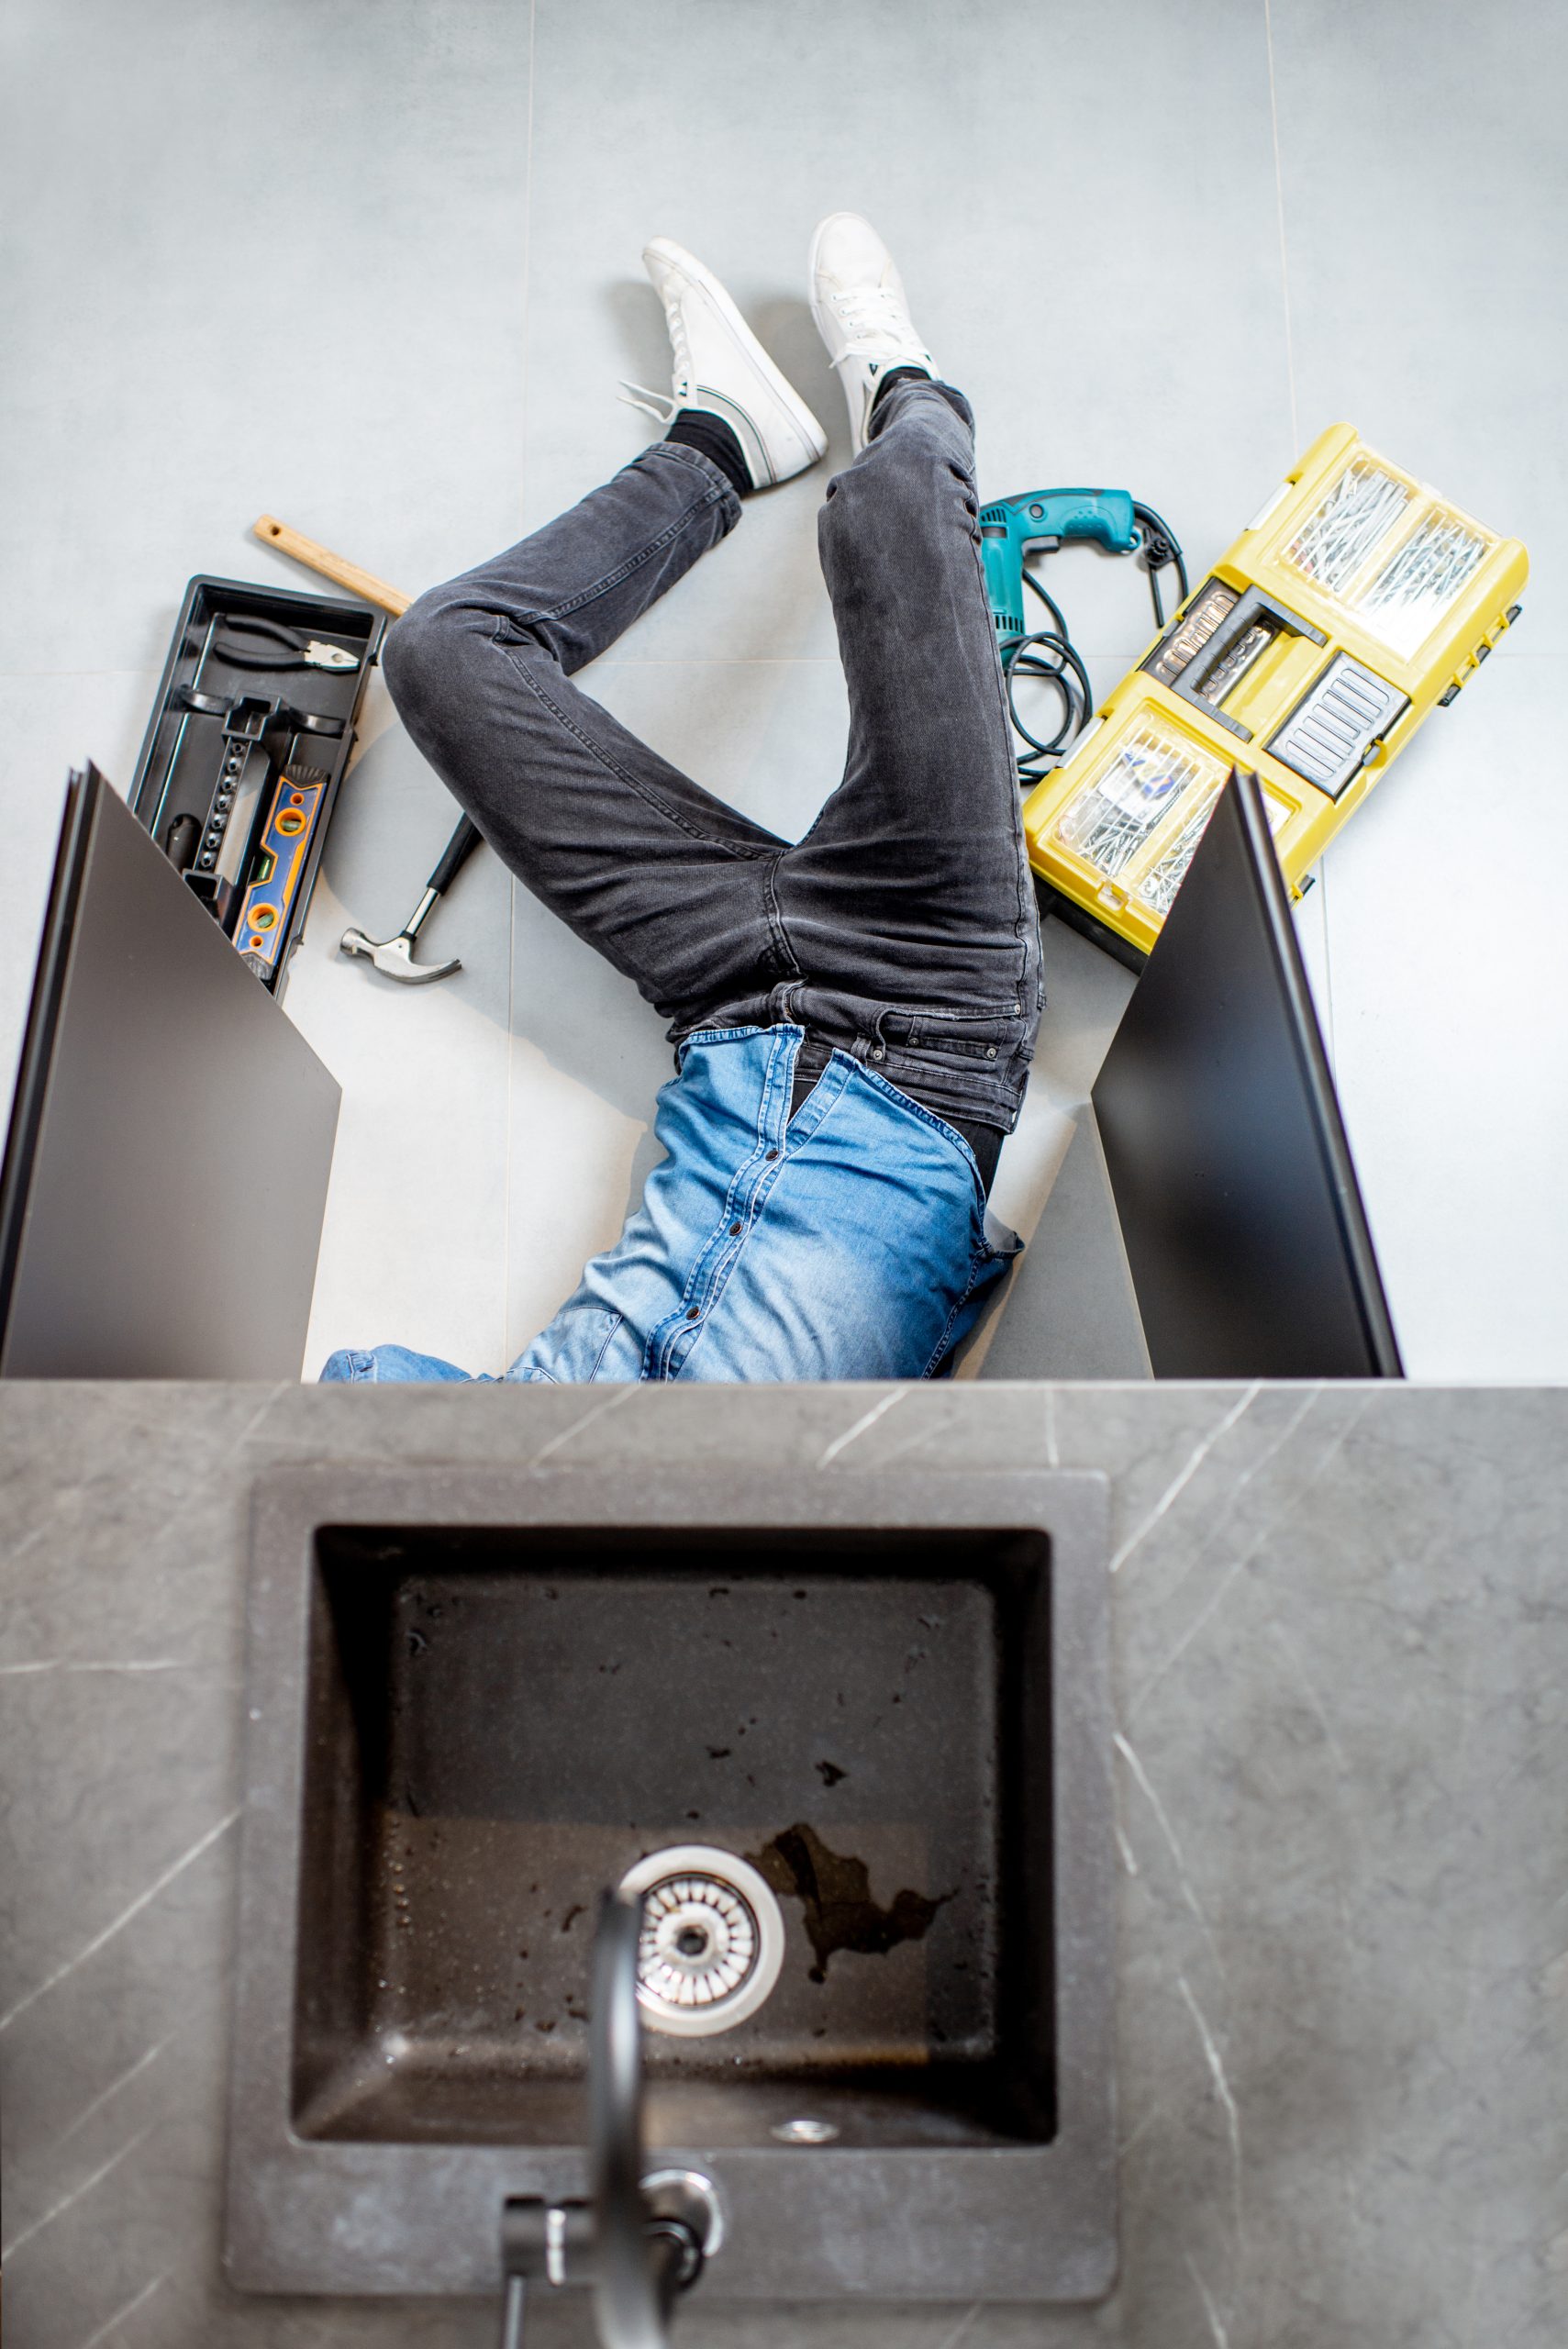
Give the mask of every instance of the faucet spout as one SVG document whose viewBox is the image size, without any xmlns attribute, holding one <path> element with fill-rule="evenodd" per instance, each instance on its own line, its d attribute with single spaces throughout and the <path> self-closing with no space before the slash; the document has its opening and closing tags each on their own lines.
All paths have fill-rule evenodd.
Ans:
<svg viewBox="0 0 1568 2349">
<path fill-rule="evenodd" d="M 641 2024 L 637 1994 L 642 1896 L 607 1891 L 602 1902 L 594 1951 L 589 2069 L 592 2198 L 595 2215 L 595 2315 L 603 2349 L 666 2349 L 670 2311 L 676 2294 L 695 2281 L 704 2260 L 700 2243 L 683 2219 L 654 2216 L 643 2190 Z"/>
<path fill-rule="evenodd" d="M 547 2204 L 538 2199 L 508 2199 L 503 2210 L 502 2260 L 506 2286 L 502 2349 L 521 2349 L 528 2285 L 591 2284 L 601 2349 L 669 2349 L 669 2319 L 675 2297 L 696 2281 L 708 2250 L 717 2248 L 720 2225 L 711 2181 L 687 2171 L 645 2175 L 642 2122 L 641 2023 L 638 1998 L 638 1964 L 643 1896 L 616 1891 L 604 1895 L 594 1948 L 589 2041 L 590 2198 L 586 2203 Z M 676 2208 L 659 2207 L 647 2189 L 679 2191 Z"/>
</svg>

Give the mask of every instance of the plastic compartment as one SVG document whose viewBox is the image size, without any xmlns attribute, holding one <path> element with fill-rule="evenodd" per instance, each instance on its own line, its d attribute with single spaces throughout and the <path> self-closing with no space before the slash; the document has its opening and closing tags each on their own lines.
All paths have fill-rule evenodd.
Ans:
<svg viewBox="0 0 1568 2349">
<path fill-rule="evenodd" d="M 1342 470 L 1320 503 L 1283 551 L 1282 560 L 1311 580 L 1325 594 L 1340 600 L 1373 555 L 1400 526 L 1417 492 L 1410 483 L 1366 455 L 1358 455 Z"/>
<path fill-rule="evenodd" d="M 188 582 L 128 796 L 133 813 L 183 871 L 268 991 L 281 996 L 291 953 L 299 941 L 333 806 L 350 756 L 365 687 L 386 626 L 385 616 L 369 605 L 201 574 Z M 352 667 L 300 666 L 280 644 L 269 662 L 269 639 L 241 633 L 247 622 L 280 627 L 351 656 Z M 222 706 L 248 699 L 249 717 L 189 706 L 191 693 Z M 237 937 L 237 924 L 247 907 L 264 918 Z M 311 776 L 298 789 L 283 787 L 284 768 Z M 211 841 L 217 855 L 204 873 L 198 860 Z M 304 835 L 294 833 L 291 818 L 302 811 L 307 819 Z M 225 643 L 246 658 L 225 659 Z"/>
<path fill-rule="evenodd" d="M 1362 449 L 1345 465 L 1322 500 L 1281 551 L 1279 561 L 1305 576 L 1381 643 L 1406 661 L 1413 658 L 1461 597 L 1497 541 L 1437 496 Z"/>
<path fill-rule="evenodd" d="M 1496 541 L 1450 507 L 1436 507 L 1428 511 L 1350 607 L 1371 633 L 1406 659 L 1412 658 L 1462 594 Z"/>
<path fill-rule="evenodd" d="M 1086 783 L 1064 806 L 1054 831 L 1059 843 L 1106 880 L 1118 880 L 1151 843 L 1162 826 L 1181 808 L 1191 810 L 1204 795 L 1213 797 L 1226 779 L 1229 765 L 1183 734 L 1145 719 L 1110 746 Z"/>
<path fill-rule="evenodd" d="M 1139 882 L 1136 893 L 1140 901 L 1162 918 L 1173 902 L 1212 814 L 1218 796 L 1218 786 L 1207 791 L 1184 819 L 1180 829 Z M 1271 836 L 1276 836 L 1296 810 L 1265 786 L 1262 794 Z"/>
</svg>

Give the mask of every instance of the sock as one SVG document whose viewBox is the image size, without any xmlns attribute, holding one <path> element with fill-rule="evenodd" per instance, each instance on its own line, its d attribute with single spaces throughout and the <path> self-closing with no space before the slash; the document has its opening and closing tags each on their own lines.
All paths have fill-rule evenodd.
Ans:
<svg viewBox="0 0 1568 2349">
<path fill-rule="evenodd" d="M 682 409 L 663 435 L 666 441 L 696 449 L 720 469 L 739 495 L 744 495 L 754 487 L 738 436 L 728 423 L 708 410 Z"/>
<path fill-rule="evenodd" d="M 903 365 L 892 369 L 883 379 L 873 397 L 870 413 L 873 416 L 888 389 L 895 384 L 902 380 L 916 378 L 929 382 L 933 379 L 927 368 L 912 365 Z"/>
</svg>

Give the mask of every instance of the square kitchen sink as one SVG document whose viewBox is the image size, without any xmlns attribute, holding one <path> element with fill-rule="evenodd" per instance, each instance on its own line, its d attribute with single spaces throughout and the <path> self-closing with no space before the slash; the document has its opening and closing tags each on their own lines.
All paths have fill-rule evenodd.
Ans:
<svg viewBox="0 0 1568 2349">
<path fill-rule="evenodd" d="M 703 2036 L 644 2028 L 650 2160 L 708 2173 L 726 2210 L 727 2244 L 703 2277 L 704 2298 L 1090 2299 L 1114 2277 L 1112 1839 L 1104 1482 L 1062 1472 L 767 1477 L 330 1466 L 274 1472 L 258 1486 L 253 1520 L 248 1758 L 228 2213 L 229 2272 L 241 2287 L 282 2291 L 469 2293 L 495 2288 L 503 2199 L 583 2193 L 589 1961 L 599 1896 L 651 1855 L 704 1846 L 784 1931 L 777 1981 L 752 2010 Z"/>
</svg>

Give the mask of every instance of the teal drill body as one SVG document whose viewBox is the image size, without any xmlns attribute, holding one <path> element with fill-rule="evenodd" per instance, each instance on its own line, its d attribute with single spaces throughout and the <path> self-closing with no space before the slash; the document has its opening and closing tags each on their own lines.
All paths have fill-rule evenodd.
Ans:
<svg viewBox="0 0 1568 2349">
<path fill-rule="evenodd" d="M 1023 579 L 1025 557 L 1036 550 L 1051 549 L 1069 540 L 1095 541 L 1110 553 L 1134 553 L 1143 542 L 1130 494 L 1114 488 L 1056 488 L 1018 495 L 984 507 L 978 516 L 984 579 L 1003 664 L 1029 632 L 1025 625 Z"/>
</svg>

